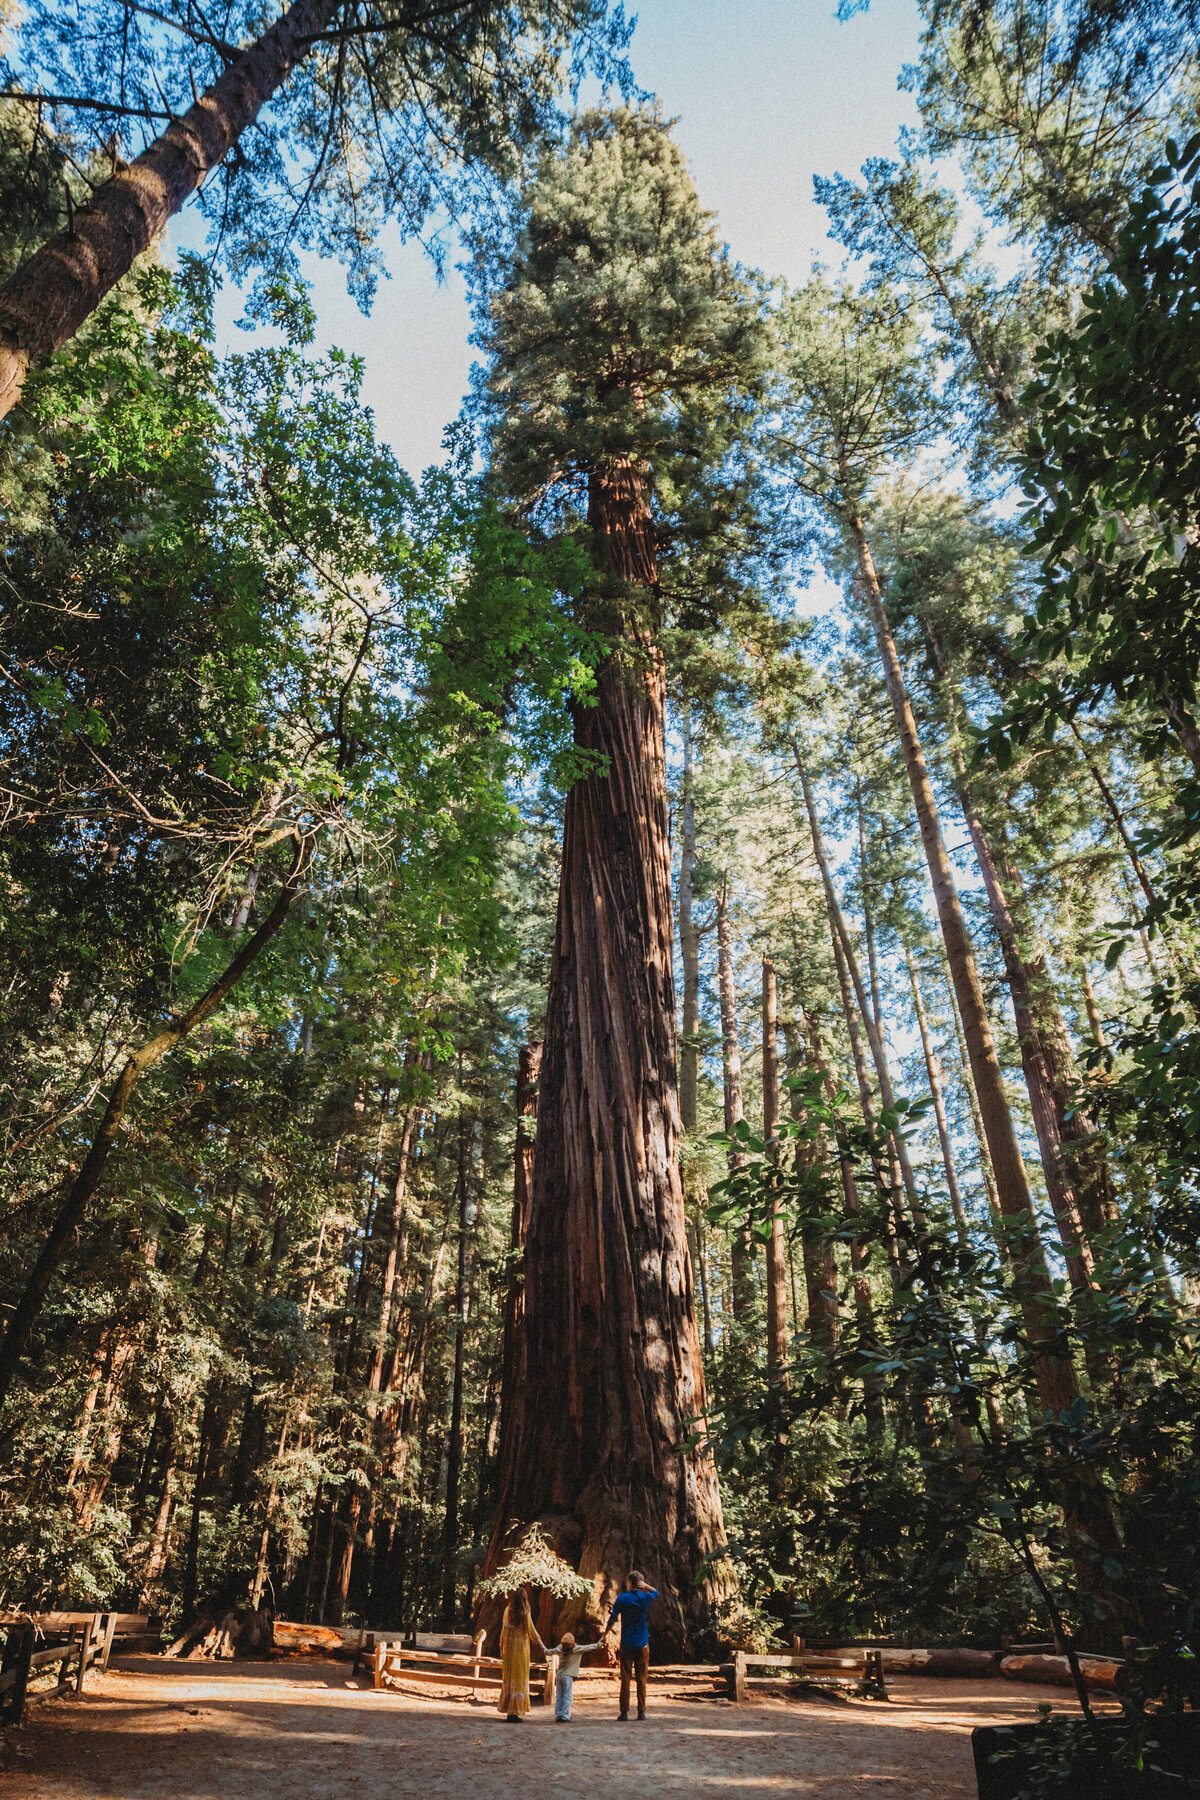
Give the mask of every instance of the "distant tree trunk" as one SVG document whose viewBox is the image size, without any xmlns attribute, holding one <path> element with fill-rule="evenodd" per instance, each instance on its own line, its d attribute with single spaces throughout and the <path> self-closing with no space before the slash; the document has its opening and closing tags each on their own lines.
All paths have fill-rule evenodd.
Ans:
<svg viewBox="0 0 1200 1800">
<path fill-rule="evenodd" d="M 214 1386 L 210 1379 L 205 1397 L 198 1435 L 183 1583 L 181 1597 L 181 1618 L 184 1625 L 190 1625 L 196 1616 L 199 1567 L 199 1547 L 201 1510 L 206 1488 L 211 1448 L 216 1432 L 217 1401 Z"/>
<path fill-rule="evenodd" d="M 846 973 L 853 985 L 858 1014 L 868 1038 L 883 1106 L 890 1109 L 896 1104 L 882 1036 L 875 1023 L 873 1008 L 869 1006 L 853 944 L 832 879 L 810 780 L 798 741 L 792 738 L 793 756 L 801 783 L 815 856 L 822 879 L 831 931 L 836 939 L 835 960 L 840 952 Z M 904 1141 L 898 1132 L 892 1134 L 891 1145 L 914 1222 L 921 1228 L 923 1216 L 914 1174 Z M 873 1115 L 863 1114 L 868 1125 L 874 1124 Z M 896 1213 L 903 1215 L 896 1195 Z M 852 1007 L 847 1020 L 854 1016 Z"/>
<path fill-rule="evenodd" d="M 682 975 L 682 1039 L 679 1052 L 680 1109 L 683 1131 L 692 1137 L 698 1130 L 699 1018 L 699 946 L 701 933 L 694 916 L 694 875 L 696 848 L 694 789 L 694 736 L 690 718 L 685 718 L 683 729 L 684 773 L 681 811 L 681 836 L 679 889 L 679 932 Z M 688 1208 L 687 1224 L 689 1251 L 702 1305 L 705 1351 L 711 1356 L 713 1346 L 707 1275 L 702 1247 L 699 1209 Z M 700 1201 L 707 1196 L 697 1180 Z M 691 1197 L 685 1193 L 685 1207 Z"/>
<path fill-rule="evenodd" d="M 837 1301 L 838 1281 L 834 1248 L 806 1219 L 802 1227 L 802 1244 L 806 1299 L 805 1329 L 813 1343 L 828 1349 L 835 1348 L 841 1332 Z M 813 1035 L 806 1058 L 794 1026 L 784 1027 L 788 1050 L 788 1065 L 794 1074 L 806 1060 L 821 1074 L 826 1074 L 819 1058 L 819 1040 Z M 822 1129 L 820 1140 L 797 1153 L 802 1168 L 811 1168 L 816 1160 L 827 1156 L 829 1147 Z M 843 1190 L 849 1210 L 858 1211 L 858 1198 L 852 1170 L 846 1167 L 843 1174 Z M 793 1117 L 801 1117 L 801 1104 L 794 1088 L 789 1096 Z M 861 1270 L 861 1247 L 854 1241 L 859 1255 L 852 1254 L 852 1266 L 857 1276 Z M 849 1188 L 844 1178 L 849 1174 Z"/>
<path fill-rule="evenodd" d="M 904 949 L 925 1065 L 931 1093 L 948 1194 L 960 1241 L 967 1248 L 970 1243 L 970 1235 L 957 1176 L 957 1171 L 945 1108 L 942 1081 L 942 1072 L 931 1040 L 925 1006 L 918 975 L 910 947 L 906 943 Z"/>
<path fill-rule="evenodd" d="M 1107 1039 L 1099 1009 L 1093 983 L 1086 962 L 1082 962 L 1080 967 L 1086 1014 L 1093 1039 L 1099 1048 L 1107 1048 Z"/>
<path fill-rule="evenodd" d="M 463 1413 L 465 1353 L 465 1341 L 470 1305 L 473 1237 L 484 1170 L 484 1128 L 481 1116 L 473 1121 L 470 1151 L 468 1155 L 464 1129 L 460 1124 L 460 1190 L 456 1277 L 454 1293 L 454 1347 L 450 1427 L 447 1440 L 447 1471 L 443 1542 L 443 1574 L 442 1605 L 443 1627 L 448 1633 L 454 1630 L 457 1614 L 457 1562 L 459 1541 L 461 1472 L 464 1450 Z"/>
<path fill-rule="evenodd" d="M 683 730 L 684 770 L 682 802 L 679 890 L 679 932 L 682 972 L 682 1041 L 679 1054 L 679 1094 L 682 1125 L 685 1132 L 695 1133 L 697 1126 L 699 1052 L 697 1042 L 699 1027 L 699 929 L 695 922 L 693 909 L 696 845 L 694 791 L 694 758 L 691 719 L 685 721 Z"/>
<path fill-rule="evenodd" d="M 769 1378 L 781 1383 L 785 1380 L 787 1357 L 787 1262 L 782 1205 L 777 1193 L 772 1194 L 769 1237 L 767 1244 L 767 1362 Z M 778 1156 L 779 1100 L 778 1037 L 780 1028 L 776 971 L 771 957 L 762 959 L 762 1053 L 763 1133 L 770 1157 Z"/>
<path fill-rule="evenodd" d="M 861 589 L 870 613 L 910 784 L 965 1037 L 1012 1259 L 1016 1295 L 1035 1360 L 1035 1371 L 1042 1405 L 1057 1415 L 1072 1405 L 1079 1392 L 1077 1377 L 1057 1315 L 1057 1305 L 1034 1213 L 1027 1177 L 1008 1105 L 976 963 L 940 827 L 938 809 L 863 522 L 852 512 L 846 521 L 856 546 Z"/>
<path fill-rule="evenodd" d="M 994 840 L 984 828 L 957 733 L 959 703 L 941 645 L 928 623 L 923 627 L 951 714 L 951 752 L 959 800 L 983 880 L 1004 963 L 1047 1189 L 1057 1223 L 1072 1286 L 1083 1291 L 1092 1281 L 1093 1259 L 1087 1234 L 1100 1232 L 1112 1216 L 1111 1191 L 1106 1162 L 1093 1121 L 1074 1103 L 1077 1078 L 1068 1035 L 1041 949 L 1027 956 L 1012 904 L 1022 895 L 1021 879 L 1000 837 Z"/>
<path fill-rule="evenodd" d="M 875 944 L 875 931 L 870 896 L 865 818 L 861 778 L 856 776 L 855 793 L 859 847 L 859 873 L 863 912 L 864 932 L 867 951 L 874 1025 L 882 1043 L 884 1037 L 882 1005 Z"/>
<path fill-rule="evenodd" d="M 0 418 L 17 402 L 30 361 L 59 348 L 75 334 L 108 292 L 116 285 L 254 121 L 261 109 L 309 51 L 336 9 L 339 0 L 297 0 L 290 10 L 236 58 L 181 117 L 173 117 L 165 132 L 129 165 L 98 185 L 87 205 L 76 210 L 68 227 L 28 258 L 0 289 Z"/>
<path fill-rule="evenodd" d="M 681 1654 L 710 1618 L 716 1586 L 697 1572 L 723 1540 L 720 1500 L 711 1456 L 678 1448 L 706 1405 L 695 1320 L 678 1151 L 670 866 L 665 777 L 665 672 L 654 637 L 627 621 L 623 646 L 599 671 L 595 705 L 574 711 L 575 742 L 607 759 L 607 772 L 579 780 L 568 793 L 525 1263 L 525 1316 L 510 1434 L 499 1473 L 497 1520 L 487 1564 L 496 1568 L 512 1522 L 541 1520 L 555 1547 L 598 1584 L 597 1601 L 609 1599 L 632 1566 L 661 1589 L 655 1640 L 669 1654 Z M 626 463 L 593 478 L 589 520 L 619 583 L 652 589 L 657 577 L 646 479 Z M 554 1629 L 584 1614 L 581 1602 L 563 1605 Z"/>
<path fill-rule="evenodd" d="M 524 1319 L 524 1253 L 531 1207 L 533 1164 L 543 1046 L 540 1041 L 524 1045 L 519 1052 L 516 1088 L 517 1125 L 514 1152 L 514 1176 L 510 1242 L 510 1272 L 505 1301 L 501 1380 L 499 1459 L 502 1467 L 508 1454 L 515 1413 L 520 1410 L 517 1384 Z"/>
<path fill-rule="evenodd" d="M 718 962 L 718 979 L 722 1033 L 724 1128 L 729 1135 L 744 1117 L 740 1043 L 733 959 L 732 926 L 728 902 L 728 877 L 722 880 L 716 899 Z M 734 1229 L 731 1245 L 731 1294 L 734 1319 L 742 1322 L 749 1317 L 753 1300 L 750 1234 L 747 1226 L 743 1225 Z M 742 1166 L 745 1159 L 739 1151 L 732 1151 L 728 1157 L 731 1170 Z"/>
</svg>

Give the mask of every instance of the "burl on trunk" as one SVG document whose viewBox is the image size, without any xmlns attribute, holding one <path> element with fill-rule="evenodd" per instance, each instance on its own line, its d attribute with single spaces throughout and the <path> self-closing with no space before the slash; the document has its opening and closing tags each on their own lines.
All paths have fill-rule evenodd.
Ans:
<svg viewBox="0 0 1200 1800">
<path fill-rule="evenodd" d="M 523 1326 L 515 1359 L 488 1572 L 517 1535 L 512 1526 L 539 1519 L 557 1551 L 598 1582 L 594 1602 L 566 1602 L 538 1624 L 558 1632 L 605 1608 L 631 1568 L 638 1568 L 664 1596 L 651 1617 L 656 1650 L 680 1654 L 710 1616 L 717 1583 L 694 1578 L 723 1540 L 720 1501 L 711 1457 L 678 1449 L 705 1406 L 678 1154 L 670 865 L 664 758 L 665 681 L 662 657 L 652 635 L 627 622 L 623 647 L 599 673 L 597 705 L 574 709 L 575 742 L 606 757 L 608 770 L 577 782 L 567 798 L 556 936 L 548 1002 L 524 1269 Z M 593 488 L 592 517 L 617 580 L 650 587 L 655 576 L 644 485 L 627 465 Z"/>
</svg>

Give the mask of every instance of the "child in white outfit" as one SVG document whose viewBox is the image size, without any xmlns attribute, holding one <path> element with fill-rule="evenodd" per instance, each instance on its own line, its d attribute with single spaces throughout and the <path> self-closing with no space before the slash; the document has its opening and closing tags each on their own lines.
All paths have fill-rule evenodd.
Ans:
<svg viewBox="0 0 1200 1800">
<path fill-rule="evenodd" d="M 560 1656 L 555 1686 L 555 1722 L 570 1722 L 574 1678 L 579 1672 L 584 1654 L 601 1646 L 602 1639 L 593 1644 L 577 1645 L 572 1634 L 565 1633 L 560 1644 L 549 1653 Z"/>
</svg>

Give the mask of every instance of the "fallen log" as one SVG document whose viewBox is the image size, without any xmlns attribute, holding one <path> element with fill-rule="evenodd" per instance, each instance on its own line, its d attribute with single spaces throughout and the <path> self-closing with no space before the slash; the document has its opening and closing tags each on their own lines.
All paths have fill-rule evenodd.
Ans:
<svg viewBox="0 0 1200 1800">
<path fill-rule="evenodd" d="M 988 1678 L 999 1674 L 1001 1652 L 962 1647 L 945 1647 L 932 1649 L 883 1649 L 879 1652 L 886 1674 L 920 1674 L 932 1677 L 953 1677 Z"/>
<path fill-rule="evenodd" d="M 1065 1655 L 1030 1654 L 1006 1656 L 1000 1664 L 1000 1672 L 1006 1679 L 1068 1687 L 1074 1687 L 1069 1661 Z M 1116 1692 L 1123 1681 L 1124 1661 L 1085 1654 L 1077 1657 L 1087 1687 Z"/>
</svg>

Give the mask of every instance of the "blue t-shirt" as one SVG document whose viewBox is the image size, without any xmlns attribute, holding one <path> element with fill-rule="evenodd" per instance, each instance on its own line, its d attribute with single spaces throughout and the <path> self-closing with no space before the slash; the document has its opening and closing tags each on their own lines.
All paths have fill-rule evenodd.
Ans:
<svg viewBox="0 0 1200 1800">
<path fill-rule="evenodd" d="M 640 1649 L 649 1645 L 648 1614 L 649 1605 L 658 1598 L 657 1590 L 643 1589 L 634 1591 L 624 1591 L 615 1600 L 608 1623 L 610 1627 L 619 1618 L 621 1622 L 621 1651 L 628 1651 Z"/>
</svg>

